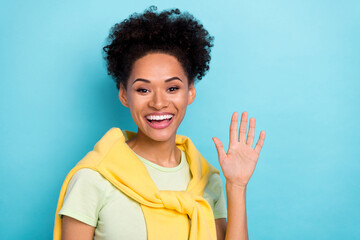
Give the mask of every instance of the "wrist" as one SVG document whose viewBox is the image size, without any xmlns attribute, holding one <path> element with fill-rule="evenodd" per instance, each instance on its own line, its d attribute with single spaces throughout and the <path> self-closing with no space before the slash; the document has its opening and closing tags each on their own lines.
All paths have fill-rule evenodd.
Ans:
<svg viewBox="0 0 360 240">
<path fill-rule="evenodd" d="M 243 191 L 247 191 L 246 190 L 247 185 L 237 184 L 239 183 L 234 183 L 227 181 L 226 182 L 226 189 L 229 190 Z"/>
</svg>

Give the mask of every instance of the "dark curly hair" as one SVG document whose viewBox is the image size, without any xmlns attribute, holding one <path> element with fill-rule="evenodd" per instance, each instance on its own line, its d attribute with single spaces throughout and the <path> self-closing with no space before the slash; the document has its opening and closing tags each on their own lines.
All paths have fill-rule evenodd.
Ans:
<svg viewBox="0 0 360 240">
<path fill-rule="evenodd" d="M 169 54 L 177 58 L 183 67 L 186 74 L 189 80 L 189 84 L 194 82 L 196 77 L 200 81 L 209 69 L 210 55 L 211 48 L 213 44 L 214 37 L 209 35 L 208 31 L 204 29 L 202 24 L 190 14 L 187 12 L 181 13 L 179 9 L 166 10 L 158 13 L 156 6 L 151 6 L 141 14 L 135 13 L 120 23 L 114 25 L 111 29 L 107 41 L 108 45 L 103 47 L 104 55 L 107 65 L 108 74 L 114 78 L 118 90 L 121 84 L 126 88 L 128 79 L 133 65 L 135 61 L 149 53 L 161 52 Z"/>
</svg>

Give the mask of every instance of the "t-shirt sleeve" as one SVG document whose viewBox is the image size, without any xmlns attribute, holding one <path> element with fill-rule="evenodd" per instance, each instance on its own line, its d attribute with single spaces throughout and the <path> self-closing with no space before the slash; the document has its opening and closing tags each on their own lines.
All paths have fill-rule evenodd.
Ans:
<svg viewBox="0 0 360 240">
<path fill-rule="evenodd" d="M 105 197 L 107 183 L 105 179 L 97 172 L 91 169 L 84 168 L 79 170 L 74 174 L 69 183 L 67 189 L 64 199 L 63 205 L 59 212 L 59 216 L 65 215 L 71 217 L 94 227 L 96 227 L 98 219 L 99 212 L 102 208 Z"/>
<path fill-rule="evenodd" d="M 223 218 L 227 218 L 227 211 L 225 198 L 223 188 L 222 182 L 221 178 L 219 174 L 212 174 L 205 188 L 204 193 L 204 198 L 208 200 L 213 210 L 215 220 L 216 219 Z"/>
</svg>

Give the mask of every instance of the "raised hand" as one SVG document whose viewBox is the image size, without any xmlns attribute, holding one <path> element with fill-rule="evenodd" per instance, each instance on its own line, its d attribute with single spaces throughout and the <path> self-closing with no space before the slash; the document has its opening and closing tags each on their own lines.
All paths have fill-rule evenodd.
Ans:
<svg viewBox="0 0 360 240">
<path fill-rule="evenodd" d="M 243 112 L 242 114 L 239 132 L 239 137 L 238 139 L 237 131 L 238 113 L 234 112 L 232 116 L 230 127 L 230 138 L 228 151 L 226 154 L 222 142 L 218 138 L 214 137 L 212 138 L 215 144 L 218 153 L 220 165 L 227 182 L 235 186 L 246 187 L 247 184 L 254 171 L 265 137 L 265 131 L 261 131 L 258 141 L 254 149 L 252 148 L 255 131 L 255 118 L 250 118 L 249 131 L 246 139 L 248 112 Z"/>
</svg>

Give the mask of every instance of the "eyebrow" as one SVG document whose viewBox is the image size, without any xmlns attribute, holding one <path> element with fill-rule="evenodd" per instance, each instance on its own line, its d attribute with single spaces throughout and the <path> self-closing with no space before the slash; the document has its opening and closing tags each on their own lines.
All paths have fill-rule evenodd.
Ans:
<svg viewBox="0 0 360 240">
<path fill-rule="evenodd" d="M 151 81 L 146 79 L 141 78 L 137 78 L 132 84 L 132 86 L 135 82 L 140 81 L 148 83 L 151 83 Z M 169 82 L 171 81 L 178 80 L 182 82 L 182 80 L 178 77 L 171 77 L 173 78 L 166 79 L 165 82 Z"/>
</svg>

